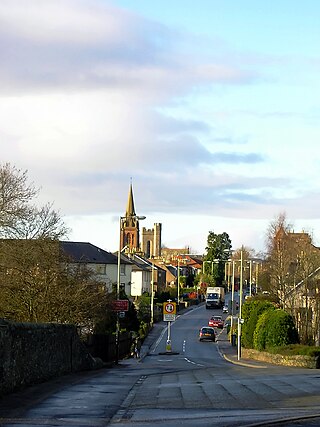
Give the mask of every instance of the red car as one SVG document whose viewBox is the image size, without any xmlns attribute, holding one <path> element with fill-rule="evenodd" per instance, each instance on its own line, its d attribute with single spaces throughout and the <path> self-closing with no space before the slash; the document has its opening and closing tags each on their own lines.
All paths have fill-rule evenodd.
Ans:
<svg viewBox="0 0 320 427">
<path fill-rule="evenodd" d="M 218 328 L 222 329 L 224 325 L 224 323 L 221 316 L 212 316 L 209 320 L 208 324 L 209 326 Z"/>
</svg>

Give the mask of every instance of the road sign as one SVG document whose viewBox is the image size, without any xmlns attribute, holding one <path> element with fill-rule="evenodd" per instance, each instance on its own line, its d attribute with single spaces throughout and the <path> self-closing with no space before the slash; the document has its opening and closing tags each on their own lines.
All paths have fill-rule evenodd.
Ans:
<svg viewBox="0 0 320 427">
<path fill-rule="evenodd" d="M 163 303 L 163 320 L 168 322 L 175 321 L 176 313 L 176 303 L 174 302 L 168 301 Z"/>
<path fill-rule="evenodd" d="M 115 300 L 113 303 L 113 310 L 118 312 L 122 312 L 130 310 L 129 309 L 129 301 L 127 300 Z"/>
<path fill-rule="evenodd" d="M 176 317 L 176 315 L 174 314 L 164 314 L 163 317 L 163 321 L 165 321 L 170 322 L 175 321 Z"/>
<path fill-rule="evenodd" d="M 176 313 L 176 303 L 174 302 L 164 302 L 163 305 L 163 314 L 166 315 L 166 314 L 171 315 L 175 315 Z"/>
</svg>

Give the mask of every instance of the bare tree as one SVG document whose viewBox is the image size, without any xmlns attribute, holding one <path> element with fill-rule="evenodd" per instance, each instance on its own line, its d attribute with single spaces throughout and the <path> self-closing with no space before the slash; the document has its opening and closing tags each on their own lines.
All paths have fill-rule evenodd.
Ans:
<svg viewBox="0 0 320 427">
<path fill-rule="evenodd" d="M 267 245 L 267 263 L 270 285 L 270 290 L 273 294 L 278 296 L 282 307 L 285 303 L 284 300 L 287 290 L 287 285 L 292 283 L 291 270 L 292 263 L 296 258 L 296 251 L 297 249 L 289 235 L 291 226 L 287 221 L 285 213 L 281 213 L 275 220 L 270 223 L 267 233 L 266 243 Z"/>
<path fill-rule="evenodd" d="M 61 252 L 59 239 L 68 232 L 60 216 L 49 203 L 39 208 L 32 202 L 39 192 L 32 184 L 28 184 L 26 171 L 21 171 L 7 163 L 0 167 L 0 297 L 0 316 L 17 321 L 73 323 L 83 327 L 87 330 L 92 330 L 97 323 L 106 319 L 106 313 L 112 313 L 111 309 L 107 309 L 111 304 L 111 297 L 106 291 L 105 286 L 98 281 L 95 274 L 83 264 L 78 268 L 70 268 L 70 260 Z"/>
<path fill-rule="evenodd" d="M 106 291 L 104 285 L 97 280 L 95 274 L 84 265 L 76 268 L 71 268 L 68 259 L 60 252 L 60 242 L 48 239 L 14 240 L 7 239 L 0 241 L 0 281 L 1 285 L 0 308 L 0 317 L 8 318 L 15 321 L 72 323 L 84 327 L 88 330 L 92 330 L 97 321 L 103 319 L 110 303 L 111 297 Z"/>
<path fill-rule="evenodd" d="M 320 252 L 319 248 L 315 247 L 312 242 L 312 238 L 307 233 L 301 233 L 295 240 L 297 248 L 295 261 L 292 265 L 293 283 L 293 292 L 291 292 L 292 297 L 290 301 L 290 307 L 291 313 L 294 317 L 300 334 L 301 341 L 308 344 L 314 341 L 318 335 L 318 330 L 317 325 L 320 313 L 319 312 L 318 302 L 319 294 L 317 273 L 320 266 Z"/>
<path fill-rule="evenodd" d="M 285 214 L 280 214 L 276 220 L 271 223 L 268 230 L 267 239 L 268 254 L 267 259 L 267 269 L 269 277 L 270 288 L 273 293 L 278 296 L 282 307 L 289 311 L 295 320 L 296 326 L 299 332 L 301 341 L 305 343 L 309 343 L 316 338 L 314 331 L 317 322 L 319 323 L 320 314 L 318 311 L 318 294 L 319 292 L 316 272 L 318 272 L 320 265 L 320 250 L 313 245 L 312 237 L 308 234 L 303 232 L 299 233 L 292 232 L 292 226 L 288 224 Z"/>
<path fill-rule="evenodd" d="M 32 239 L 45 238 L 58 239 L 66 235 L 69 231 L 64 224 L 58 212 L 54 210 L 52 204 L 49 203 L 42 207 L 38 208 L 33 203 L 34 198 L 38 195 L 39 190 L 32 184 L 28 184 L 27 171 L 22 171 L 7 163 L 0 167 L 0 237 L 4 238 L 25 239 Z"/>
<path fill-rule="evenodd" d="M 53 209 L 52 204 L 47 204 L 40 208 L 33 206 L 30 207 L 23 217 L 17 218 L 13 225 L 5 228 L 5 235 L 7 238 L 20 239 L 59 239 L 66 235 L 69 230 L 64 224 L 58 212 Z"/>
<path fill-rule="evenodd" d="M 13 226 L 17 218 L 24 218 L 27 213 L 28 213 L 30 200 L 32 199 L 37 195 L 38 191 L 33 185 L 27 183 L 27 173 L 25 170 L 24 172 L 7 163 L 0 167 L 0 229 Z"/>
</svg>

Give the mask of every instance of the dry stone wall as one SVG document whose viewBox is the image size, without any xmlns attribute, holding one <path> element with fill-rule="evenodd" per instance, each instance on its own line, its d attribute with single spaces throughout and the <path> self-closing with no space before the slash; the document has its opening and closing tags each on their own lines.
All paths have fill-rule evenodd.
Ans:
<svg viewBox="0 0 320 427">
<path fill-rule="evenodd" d="M 245 358 L 257 360 L 273 364 L 280 365 L 298 367 L 314 369 L 318 369 L 320 366 L 320 361 L 318 357 L 303 356 L 299 355 L 293 356 L 286 356 L 278 354 L 273 354 L 265 352 L 252 349 L 248 349 L 242 348 L 241 351 L 243 357 Z"/>
<path fill-rule="evenodd" d="M 78 336 L 76 328 L 72 325 L 50 324 L 16 323 L 3 320 L 0 319 L 0 395 L 6 394 L 25 386 L 45 381 L 51 378 L 59 376 L 67 373 L 91 369 L 97 366 L 95 359 L 90 355 Z"/>
</svg>

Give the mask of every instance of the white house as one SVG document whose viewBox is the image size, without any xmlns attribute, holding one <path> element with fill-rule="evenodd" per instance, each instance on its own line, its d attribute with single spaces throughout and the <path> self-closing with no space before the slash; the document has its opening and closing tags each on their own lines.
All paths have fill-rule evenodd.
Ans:
<svg viewBox="0 0 320 427">
<path fill-rule="evenodd" d="M 112 292 L 113 286 L 116 287 L 118 278 L 118 260 L 117 256 L 98 247 L 92 244 L 82 242 L 60 241 L 60 249 L 70 258 L 71 262 L 78 265 L 82 264 L 91 269 L 96 274 L 98 279 L 105 284 L 107 292 Z M 127 259 L 121 259 L 120 266 L 120 287 L 123 287 L 127 295 L 131 295 L 130 294 L 132 263 Z"/>
<path fill-rule="evenodd" d="M 152 273 L 152 268 L 157 268 L 152 266 L 150 262 L 140 256 L 136 254 L 129 254 L 126 256 L 122 256 L 121 259 L 125 259 L 129 260 L 132 264 L 131 281 L 131 292 L 128 296 L 136 297 L 141 296 L 144 292 L 151 293 Z"/>
</svg>

